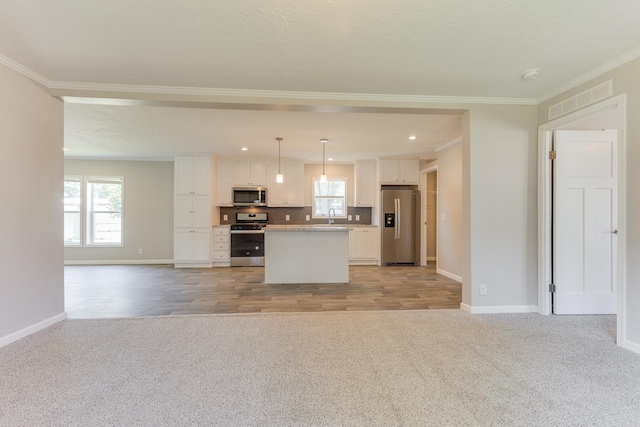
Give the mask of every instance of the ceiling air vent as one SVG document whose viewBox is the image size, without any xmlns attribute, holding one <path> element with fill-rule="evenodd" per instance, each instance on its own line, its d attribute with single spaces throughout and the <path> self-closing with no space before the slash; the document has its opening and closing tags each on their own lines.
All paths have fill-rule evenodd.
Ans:
<svg viewBox="0 0 640 427">
<path fill-rule="evenodd" d="M 548 108 L 548 119 L 551 120 L 563 115 L 570 113 L 593 103 L 611 96 L 612 94 L 612 80 L 609 80 L 592 88 L 578 94 L 559 103 L 553 105 Z"/>
</svg>

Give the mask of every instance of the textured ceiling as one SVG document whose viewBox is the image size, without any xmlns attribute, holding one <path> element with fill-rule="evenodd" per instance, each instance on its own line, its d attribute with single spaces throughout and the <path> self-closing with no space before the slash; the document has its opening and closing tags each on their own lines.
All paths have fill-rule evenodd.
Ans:
<svg viewBox="0 0 640 427">
<path fill-rule="evenodd" d="M 312 162 L 322 160 L 321 138 L 328 139 L 327 156 L 338 162 L 379 157 L 412 157 L 435 158 L 436 154 L 431 150 L 458 138 L 461 130 L 461 116 L 440 114 L 330 113 L 263 111 L 242 111 L 141 106 L 119 106 L 69 104 L 65 105 L 65 145 L 69 149 L 68 157 L 101 157 L 139 159 L 167 159 L 179 154 L 212 153 L 222 157 L 278 157 L 277 137 L 284 137 L 281 147 L 283 157 L 301 159 Z M 408 140 L 411 135 L 417 136 L 415 140 Z M 241 151 L 242 146 L 248 148 L 246 152 Z"/>
<path fill-rule="evenodd" d="M 110 0 L 1 0 L 0 5 L 0 54 L 62 88 L 76 83 L 240 90 L 257 90 L 417 96 L 446 96 L 536 99 L 609 62 L 640 49 L 640 2 L 636 0 L 534 0 L 394 0 L 308 0 L 303 2 L 243 0 L 189 1 L 152 0 L 140 1 Z M 539 66 L 541 74 L 534 80 L 521 79 L 523 70 Z M 101 136 L 84 127 L 84 136 L 99 140 Z M 77 127 L 81 114 L 66 123 Z M 69 136 L 83 131 L 68 128 Z M 234 125 L 243 118 L 229 121 Z M 309 135 L 318 134 L 309 128 Z"/>
</svg>

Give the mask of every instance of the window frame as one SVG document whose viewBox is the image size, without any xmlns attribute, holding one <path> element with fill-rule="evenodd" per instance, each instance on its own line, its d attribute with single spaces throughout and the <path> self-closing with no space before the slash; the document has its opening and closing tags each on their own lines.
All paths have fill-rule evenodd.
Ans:
<svg viewBox="0 0 640 427">
<path fill-rule="evenodd" d="M 63 243 L 65 248 L 76 248 L 84 246 L 84 200 L 84 181 L 83 176 L 79 175 L 64 175 L 64 183 L 72 181 L 79 183 L 79 199 L 80 197 L 79 210 L 77 211 L 70 211 L 66 210 L 66 206 L 64 202 L 64 195 L 63 198 L 63 217 L 68 213 L 78 213 L 79 217 L 79 228 L 78 232 L 79 238 L 79 242 L 76 244 L 68 244 L 63 234 Z M 66 219 L 64 224 L 66 226 Z"/>
<path fill-rule="evenodd" d="M 124 247 L 124 204 L 125 193 L 124 176 L 85 176 L 84 179 L 84 237 L 84 247 Z M 99 183 L 102 181 L 104 183 L 119 181 L 121 188 L 120 211 L 94 211 L 89 202 L 90 197 L 89 192 L 89 184 L 94 182 Z M 94 222 L 93 218 L 96 213 L 120 213 L 120 242 L 116 243 L 95 243 L 92 228 Z"/>
<path fill-rule="evenodd" d="M 315 209 L 316 203 L 316 198 L 327 199 L 331 199 L 340 198 L 342 197 L 330 196 L 316 196 L 315 192 L 316 190 L 316 182 L 320 181 L 320 177 L 312 177 L 312 219 L 328 219 L 329 217 L 328 212 L 326 215 L 322 214 L 317 214 Z M 348 199 L 347 195 L 348 191 L 348 179 L 345 177 L 333 177 L 331 178 L 327 178 L 327 181 L 343 181 L 344 183 L 345 193 L 343 198 L 344 200 L 344 215 L 340 215 L 332 216 L 332 218 L 344 219 L 348 218 Z"/>
</svg>

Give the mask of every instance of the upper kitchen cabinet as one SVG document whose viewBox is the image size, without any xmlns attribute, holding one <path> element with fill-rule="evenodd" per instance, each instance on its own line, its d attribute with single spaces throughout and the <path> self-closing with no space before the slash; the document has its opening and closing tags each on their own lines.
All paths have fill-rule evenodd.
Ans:
<svg viewBox="0 0 640 427">
<path fill-rule="evenodd" d="M 355 207 L 373 207 L 375 204 L 375 160 L 360 160 L 355 162 Z"/>
<path fill-rule="evenodd" d="M 420 172 L 419 160 L 379 160 L 380 176 L 380 184 L 403 184 L 418 185 Z"/>
<path fill-rule="evenodd" d="M 268 182 L 267 175 L 267 171 L 268 167 L 266 162 L 246 162 L 235 162 L 234 173 L 234 185 L 241 186 L 266 186 Z"/>
<path fill-rule="evenodd" d="M 300 207 L 304 206 L 304 166 L 303 162 L 295 161 L 287 161 L 281 163 L 280 171 L 282 172 L 284 179 L 284 183 L 277 183 L 276 178 L 279 168 L 278 162 L 269 162 L 269 180 L 267 200 L 268 206 L 273 207 Z"/>
<path fill-rule="evenodd" d="M 210 157 L 198 157 L 176 156 L 174 166 L 174 194 L 197 195 L 210 195 Z"/>
<path fill-rule="evenodd" d="M 232 194 L 234 171 L 235 162 L 231 161 L 218 160 L 216 166 L 216 206 L 233 206 Z"/>
</svg>

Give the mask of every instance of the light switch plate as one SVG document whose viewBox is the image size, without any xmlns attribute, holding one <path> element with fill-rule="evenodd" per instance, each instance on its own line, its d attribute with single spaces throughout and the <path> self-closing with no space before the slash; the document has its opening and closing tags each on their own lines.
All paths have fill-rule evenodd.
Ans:
<svg viewBox="0 0 640 427">
<path fill-rule="evenodd" d="M 285 219 L 286 221 L 290 221 L 290 215 L 285 215 Z"/>
<path fill-rule="evenodd" d="M 356 215 L 356 221 L 360 221 L 360 215 Z"/>
<path fill-rule="evenodd" d="M 310 221 L 310 215 L 306 215 L 306 221 Z"/>
<path fill-rule="evenodd" d="M 224 214 L 226 215 L 223 215 L 223 219 L 224 221 L 228 221 L 228 215 Z"/>
<path fill-rule="evenodd" d="M 352 221 L 352 215 L 348 215 L 348 221 Z"/>
</svg>

